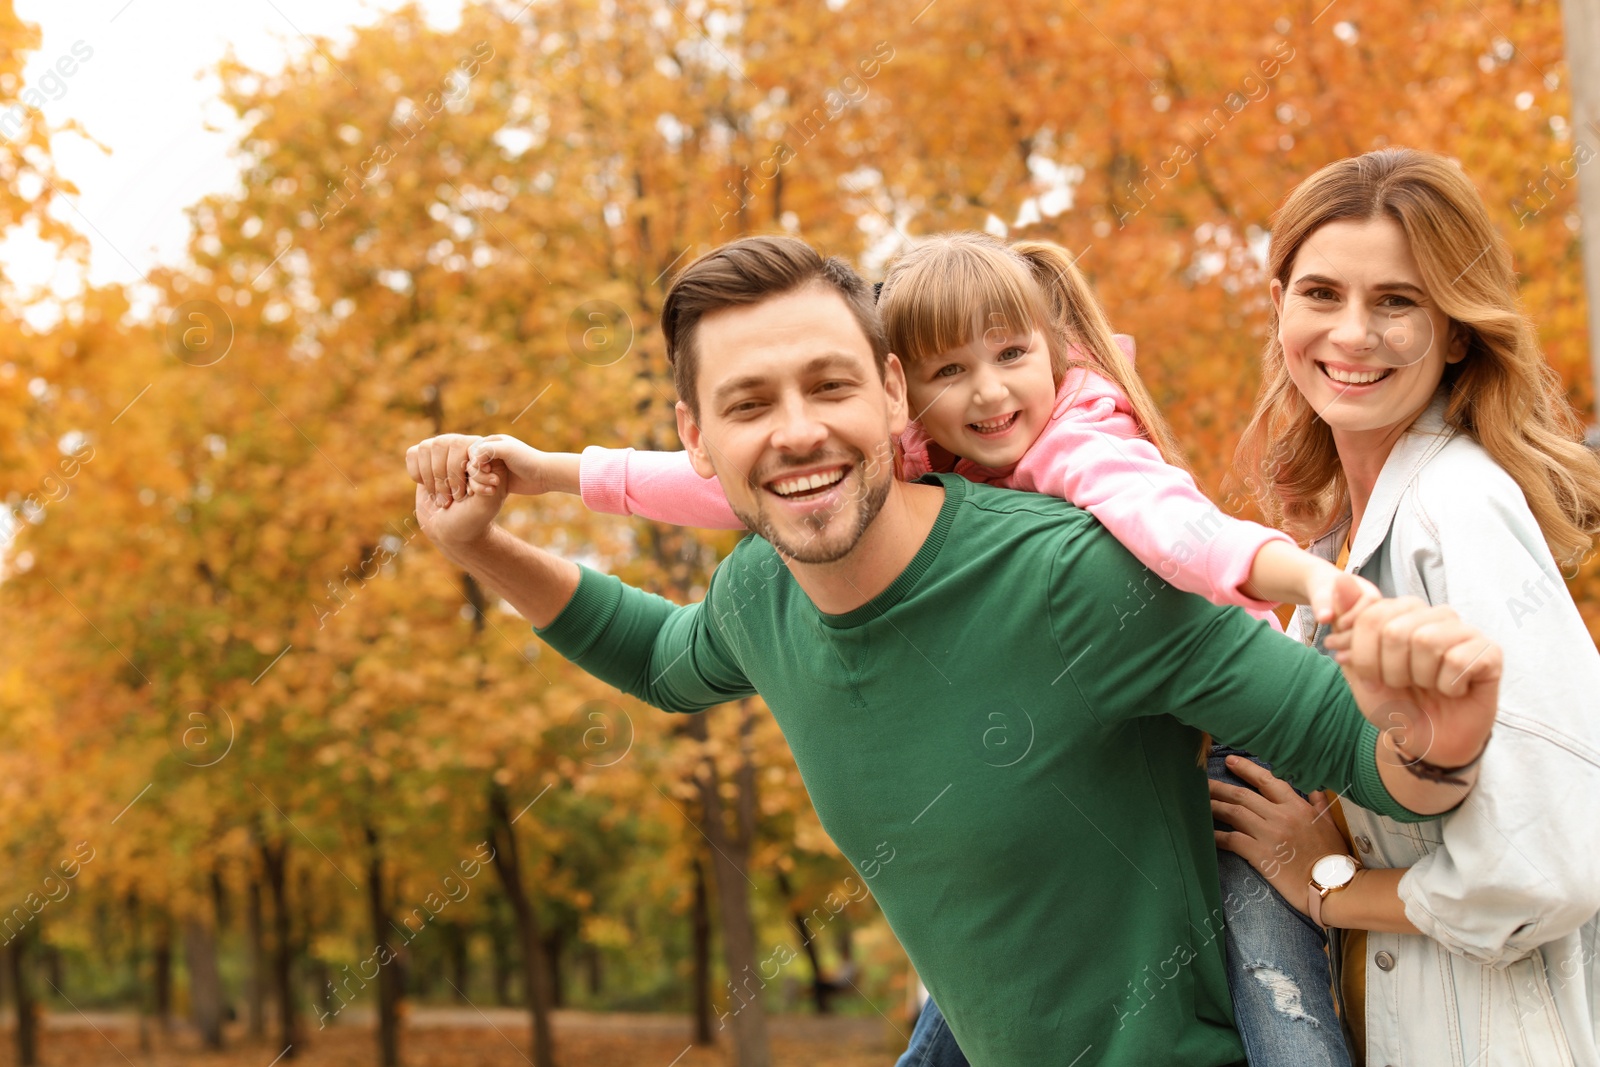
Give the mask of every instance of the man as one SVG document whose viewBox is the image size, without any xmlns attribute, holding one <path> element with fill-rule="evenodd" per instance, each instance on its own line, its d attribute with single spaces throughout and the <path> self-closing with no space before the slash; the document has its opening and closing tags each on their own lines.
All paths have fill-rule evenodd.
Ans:
<svg viewBox="0 0 1600 1067">
<path fill-rule="evenodd" d="M 754 531 L 717 569 L 704 602 L 682 608 L 522 543 L 492 523 L 510 480 L 486 496 L 466 493 L 468 450 L 482 439 L 446 434 L 407 451 L 422 529 L 446 556 L 516 607 L 551 646 L 603 680 L 669 711 L 696 711 L 758 691 L 779 721 L 824 826 L 864 878 L 974 1064 L 1216 1065 L 1243 1062 L 1224 975 L 1215 855 L 1205 779 L 1196 762 L 1200 729 L 1261 754 L 1306 788 L 1332 787 L 1399 819 L 1443 812 L 1460 802 L 1465 790 L 1417 772 L 1457 771 L 1468 784 L 1494 719 L 1500 652 L 1447 611 L 1399 600 L 1376 604 L 1341 618 L 1360 707 L 1333 664 L 1246 616 L 1165 587 L 1086 514 L 1060 500 L 935 475 L 913 485 L 893 479 L 889 442 L 907 424 L 904 372 L 887 347 L 867 288 L 849 268 L 794 239 L 761 237 L 726 244 L 684 270 L 671 289 L 661 315 L 678 391 L 679 431 L 699 473 L 717 476 L 733 508 Z M 1398 728 L 1380 734 L 1362 715 Z"/>
</svg>

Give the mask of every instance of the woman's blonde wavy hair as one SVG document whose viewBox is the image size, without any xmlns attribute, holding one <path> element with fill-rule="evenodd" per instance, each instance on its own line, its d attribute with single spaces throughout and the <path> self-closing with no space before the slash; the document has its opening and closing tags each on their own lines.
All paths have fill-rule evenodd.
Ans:
<svg viewBox="0 0 1600 1067">
<path fill-rule="evenodd" d="M 1316 172 L 1293 191 L 1274 219 L 1269 260 L 1270 275 L 1287 288 L 1298 251 L 1315 231 L 1331 222 L 1394 219 L 1406 236 L 1429 296 L 1451 321 L 1451 334 L 1465 338 L 1465 358 L 1446 368 L 1441 387 L 1448 390 L 1447 422 L 1479 443 L 1519 484 L 1554 557 L 1565 569 L 1590 548 L 1600 528 L 1600 460 L 1581 443 L 1581 425 L 1540 350 L 1535 329 L 1521 309 L 1509 250 L 1492 226 L 1479 193 L 1456 164 L 1438 155 L 1405 148 L 1389 148 L 1336 162 Z M 1263 358 L 1263 384 L 1236 457 L 1236 473 L 1273 523 L 1307 542 L 1328 533 L 1342 517 L 1349 494 L 1331 432 L 1291 381 L 1279 336 L 1279 318 L 1274 308 Z"/>
<path fill-rule="evenodd" d="M 1058 388 L 1070 368 L 1086 367 L 1110 379 L 1126 394 L 1137 422 L 1167 462 L 1186 470 L 1188 465 L 1159 409 L 1114 338 L 1110 325 L 1088 282 L 1065 248 L 1046 241 L 1024 241 L 1009 245 L 983 232 L 953 232 L 922 239 L 891 262 L 878 300 L 890 347 L 910 368 L 963 345 L 994 327 L 1026 335 L 1037 325 L 1048 341 L 1054 379 Z"/>
</svg>

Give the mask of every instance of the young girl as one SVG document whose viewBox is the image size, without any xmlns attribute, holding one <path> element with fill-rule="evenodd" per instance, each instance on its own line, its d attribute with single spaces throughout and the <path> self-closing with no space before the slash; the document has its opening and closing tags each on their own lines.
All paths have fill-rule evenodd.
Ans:
<svg viewBox="0 0 1600 1067">
<path fill-rule="evenodd" d="M 1007 245 L 987 235 L 962 233 L 926 239 L 896 259 L 878 297 L 891 350 L 904 361 L 913 420 L 898 444 L 898 473 L 910 480 L 932 471 L 952 471 L 973 480 L 1063 497 L 1091 513 L 1151 570 L 1144 583 L 1152 590 L 1162 580 L 1217 603 L 1243 606 L 1266 618 L 1276 601 L 1309 605 L 1317 619 L 1330 622 L 1336 566 L 1301 551 L 1285 534 L 1226 516 L 1198 490 L 1162 417 L 1113 334 L 1086 281 L 1063 248 L 1040 241 Z M 1282 902 L 1247 864 L 1223 855 L 1223 888 L 1236 1016 L 1247 1047 L 1283 1050 L 1283 1062 L 1344 1064 L 1343 1045 L 1333 1008 L 1323 934 Z M 683 454 L 588 448 L 581 456 L 545 454 L 498 434 L 476 444 L 469 478 L 474 489 L 497 485 L 504 476 L 511 492 L 578 491 L 590 509 L 706 528 L 742 528 L 715 481 L 698 477 Z M 964 1063 L 935 1007 L 928 1005 L 904 1062 L 931 1065 Z M 1254 968 L 1267 967 L 1300 982 L 1306 1015 L 1322 1015 L 1320 1027 L 1286 1019 Z M 1238 927 L 1271 930 L 1271 959 L 1238 956 L 1234 942 Z M 1150 591 L 1131 588 L 1117 611 L 1124 618 L 1143 609 Z M 827 488 L 798 484 L 783 491 L 797 498 Z M 1224 750 L 1212 760 L 1212 773 L 1226 775 Z"/>
<path fill-rule="evenodd" d="M 1274 221 L 1270 268 L 1274 313 L 1261 394 L 1241 448 L 1241 465 L 1266 473 L 1258 488 L 1268 513 L 1313 543 L 1312 551 L 1374 581 L 1384 593 L 1448 605 L 1505 649 L 1499 717 L 1471 798 L 1441 821 L 1403 826 L 1341 800 L 1330 811 L 1295 796 L 1266 772 L 1241 764 L 1238 773 L 1261 792 L 1213 784 L 1214 811 L 1238 829 L 1218 842 L 1250 859 L 1292 854 L 1298 859 L 1271 867 L 1273 882 L 1290 902 L 1309 909 L 1309 865 L 1329 855 L 1348 880 L 1318 905 L 1323 920 L 1340 934 L 1341 985 L 1357 1058 L 1370 1064 L 1598 1067 L 1600 1061 L 1600 720 L 1600 654 L 1560 575 L 1572 574 L 1600 531 L 1600 461 L 1578 442 L 1578 424 L 1519 304 L 1513 264 L 1472 184 L 1450 159 L 1405 149 L 1389 149 L 1330 164 L 1296 188 Z M 1343 647 L 1302 611 L 1292 630 L 1326 652 Z"/>
</svg>

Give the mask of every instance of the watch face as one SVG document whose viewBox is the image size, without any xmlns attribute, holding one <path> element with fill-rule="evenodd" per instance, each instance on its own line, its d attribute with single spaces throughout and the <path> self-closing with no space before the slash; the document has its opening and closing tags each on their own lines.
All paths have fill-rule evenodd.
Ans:
<svg viewBox="0 0 1600 1067">
<path fill-rule="evenodd" d="M 1356 864 L 1353 858 L 1347 855 L 1334 854 L 1322 857 L 1313 865 L 1311 875 L 1313 880 L 1326 889 L 1345 885 L 1352 879 L 1356 869 Z"/>
</svg>

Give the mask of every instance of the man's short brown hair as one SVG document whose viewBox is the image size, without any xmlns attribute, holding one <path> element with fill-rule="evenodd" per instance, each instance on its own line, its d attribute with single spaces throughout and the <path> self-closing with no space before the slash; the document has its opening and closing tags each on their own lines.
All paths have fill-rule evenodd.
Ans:
<svg viewBox="0 0 1600 1067">
<path fill-rule="evenodd" d="M 836 257 L 823 257 L 807 243 L 789 236 L 766 235 L 747 237 L 724 244 L 691 263 L 672 281 L 662 309 L 661 324 L 676 391 L 698 421 L 700 413 L 696 391 L 698 375 L 697 335 L 701 319 L 707 314 L 733 307 L 754 305 L 816 282 L 838 293 L 851 311 L 871 347 L 880 379 L 885 375 L 888 345 L 871 289 L 848 263 Z"/>
</svg>

